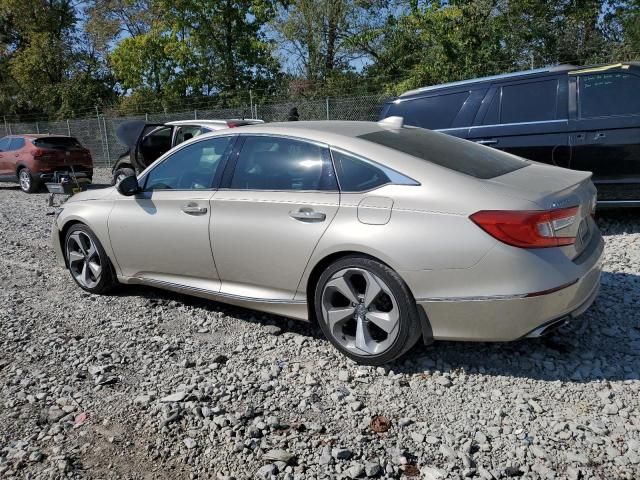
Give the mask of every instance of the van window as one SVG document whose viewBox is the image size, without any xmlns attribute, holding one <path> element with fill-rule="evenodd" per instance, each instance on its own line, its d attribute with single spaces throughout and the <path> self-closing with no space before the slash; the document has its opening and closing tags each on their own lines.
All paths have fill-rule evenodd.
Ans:
<svg viewBox="0 0 640 480">
<path fill-rule="evenodd" d="M 405 124 L 430 129 L 439 129 L 450 128 L 461 108 L 469 96 L 470 92 L 455 93 L 402 101 L 399 103 L 392 103 L 386 116 L 398 115 L 403 117 Z"/>
<path fill-rule="evenodd" d="M 557 79 L 513 85 L 506 85 L 502 87 L 502 98 L 500 116 L 500 123 L 514 123 L 540 121 L 552 120 L 556 119 L 556 113 L 558 82 Z"/>
<path fill-rule="evenodd" d="M 631 114 L 640 114 L 640 77 L 632 74 L 621 73 L 604 73 L 580 76 L 579 81 L 580 115 L 583 118 Z"/>
<path fill-rule="evenodd" d="M 357 137 L 395 150 L 458 172 L 482 179 L 490 179 L 519 169 L 528 166 L 527 162 L 509 154 L 448 135 L 414 127 L 405 127 L 398 130 L 380 130 L 365 134 Z"/>
<path fill-rule="evenodd" d="M 6 151 L 9 149 L 10 141 L 11 140 L 10 137 L 5 137 L 1 139 L 0 140 L 0 151 Z"/>
</svg>

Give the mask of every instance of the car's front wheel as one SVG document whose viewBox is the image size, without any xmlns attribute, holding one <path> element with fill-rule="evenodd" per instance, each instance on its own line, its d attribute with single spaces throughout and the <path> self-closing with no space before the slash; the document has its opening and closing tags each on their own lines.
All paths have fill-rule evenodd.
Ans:
<svg viewBox="0 0 640 480">
<path fill-rule="evenodd" d="M 65 254 L 68 268 L 75 282 L 83 289 L 89 292 L 98 294 L 105 293 L 117 284 L 113 272 L 112 265 L 101 244 L 93 232 L 86 226 L 82 224 L 77 224 L 70 227 L 65 236 Z"/>
<path fill-rule="evenodd" d="M 374 259 L 354 256 L 342 258 L 331 265 L 321 274 L 315 288 L 315 306 L 316 316 L 325 336 L 345 355 L 359 363 L 374 365 L 380 365 L 396 359 L 412 347 L 420 336 L 419 319 L 415 302 L 408 288 L 398 274 L 386 265 Z"/>
</svg>

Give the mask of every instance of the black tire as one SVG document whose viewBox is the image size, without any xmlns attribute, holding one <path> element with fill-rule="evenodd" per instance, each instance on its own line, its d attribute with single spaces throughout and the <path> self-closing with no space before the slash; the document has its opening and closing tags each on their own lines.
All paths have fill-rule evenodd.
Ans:
<svg viewBox="0 0 640 480">
<path fill-rule="evenodd" d="M 314 289 L 314 306 L 316 318 L 326 338 L 343 354 L 358 363 L 377 366 L 390 362 L 401 356 L 414 346 L 421 335 L 420 322 L 416 303 L 410 291 L 405 283 L 397 273 L 386 265 L 374 259 L 362 256 L 349 256 L 338 260 L 327 268 L 320 276 Z M 397 329 L 395 339 L 389 341 L 389 346 L 379 353 L 371 354 L 360 354 L 354 351 L 354 348 L 347 348 L 334 336 L 324 315 L 323 296 L 329 281 L 339 272 L 351 269 L 355 269 L 372 273 L 385 283 L 395 300 L 395 304 L 392 308 L 398 307 L 398 319 L 395 324 Z M 348 322 L 354 322 L 356 317 L 349 317 Z M 343 336 L 342 340 L 343 344 L 347 337 Z M 362 297 L 359 302 L 364 302 Z M 385 292 L 380 292 L 385 296 Z"/>
<path fill-rule="evenodd" d="M 75 224 L 70 227 L 66 233 L 63 246 L 63 250 L 68 270 L 76 284 L 86 291 L 96 294 L 105 294 L 117 285 L 117 281 L 112 264 L 100 242 L 90 228 L 83 224 Z M 95 247 L 95 255 L 90 259 L 85 255 L 84 261 L 91 260 L 98 264 L 101 269 L 100 278 L 92 277 L 90 282 L 84 283 L 77 278 L 77 271 L 81 269 L 72 258 L 71 250 L 74 250 L 74 244 L 78 246 L 77 238 L 85 239 L 87 236 Z"/>
<path fill-rule="evenodd" d="M 132 168 L 124 167 L 123 168 L 119 168 L 114 171 L 111 184 L 114 186 L 119 182 L 119 178 L 122 177 L 132 176 L 135 175 L 135 171 Z"/>
<path fill-rule="evenodd" d="M 37 192 L 40 188 L 40 184 L 33 176 L 30 170 L 26 167 L 22 167 L 17 171 L 18 182 L 22 191 L 26 193 L 33 193 Z"/>
</svg>

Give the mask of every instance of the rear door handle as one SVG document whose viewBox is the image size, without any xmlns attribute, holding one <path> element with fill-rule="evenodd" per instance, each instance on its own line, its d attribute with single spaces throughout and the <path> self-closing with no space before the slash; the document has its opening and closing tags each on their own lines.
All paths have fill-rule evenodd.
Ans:
<svg viewBox="0 0 640 480">
<path fill-rule="evenodd" d="M 602 139 L 606 138 L 606 134 L 602 132 L 597 132 L 594 137 L 595 140 Z"/>
<path fill-rule="evenodd" d="M 321 212 L 317 212 L 312 209 L 308 208 L 302 208 L 296 211 L 290 211 L 289 216 L 294 219 L 305 222 L 320 222 L 326 220 L 326 214 Z"/>
<path fill-rule="evenodd" d="M 208 210 L 207 207 L 202 207 L 198 205 L 195 203 L 189 203 L 187 204 L 182 206 L 182 211 L 187 214 L 192 215 L 201 215 L 206 214 Z"/>
<path fill-rule="evenodd" d="M 475 143 L 483 145 L 493 145 L 498 143 L 498 140 L 496 139 L 482 139 L 484 140 L 479 140 L 475 141 Z"/>
</svg>

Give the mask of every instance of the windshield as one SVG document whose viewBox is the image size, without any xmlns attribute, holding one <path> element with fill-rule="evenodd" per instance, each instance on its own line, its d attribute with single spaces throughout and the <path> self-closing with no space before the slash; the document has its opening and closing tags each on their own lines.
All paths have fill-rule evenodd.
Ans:
<svg viewBox="0 0 640 480">
<path fill-rule="evenodd" d="M 378 144 L 461 173 L 482 179 L 490 179 L 527 166 L 527 162 L 511 155 L 497 150 L 454 137 L 420 128 L 410 127 L 404 127 L 400 129 L 388 130 L 381 130 L 361 135 L 358 138 Z"/>
</svg>

